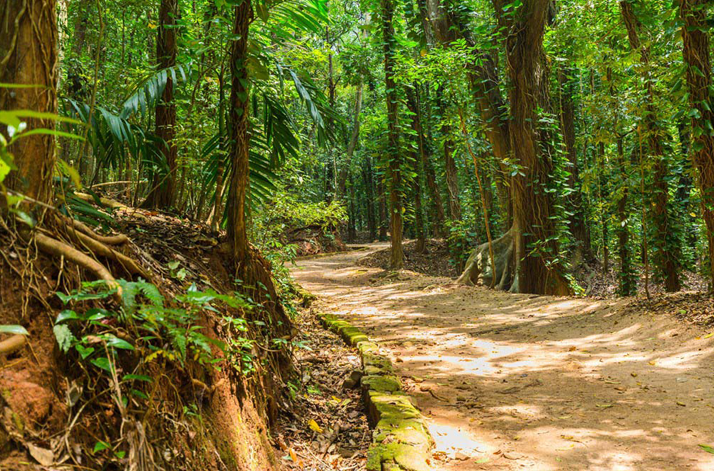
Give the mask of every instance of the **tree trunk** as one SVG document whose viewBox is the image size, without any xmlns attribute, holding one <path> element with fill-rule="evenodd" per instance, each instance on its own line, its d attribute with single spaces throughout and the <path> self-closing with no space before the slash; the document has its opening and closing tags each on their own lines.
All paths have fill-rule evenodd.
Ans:
<svg viewBox="0 0 714 471">
<path fill-rule="evenodd" d="M 375 209 L 374 204 L 375 200 L 374 181 L 371 159 L 372 158 L 366 157 L 362 172 L 363 181 L 366 189 L 366 200 L 367 222 L 367 227 L 369 235 L 369 242 L 373 241 L 377 239 L 377 227 L 375 215 Z"/>
<path fill-rule="evenodd" d="M 235 7 L 235 20 L 233 30 L 234 39 L 231 46 L 231 66 L 232 82 L 230 102 L 230 121 L 233 146 L 231 154 L 232 166 L 230 177 L 227 205 L 228 223 L 227 229 L 228 243 L 232 254 L 237 263 L 247 259 L 249 255 L 249 250 L 245 209 L 246 195 L 249 183 L 249 135 L 248 131 L 249 117 L 249 79 L 248 70 L 246 66 L 247 58 L 249 26 L 253 18 L 253 12 L 251 0 L 243 0 L 241 4 Z"/>
<path fill-rule="evenodd" d="M 547 95 L 547 72 L 544 67 L 542 44 L 550 0 L 525 0 L 511 33 L 507 39 L 508 72 L 512 85 L 509 92 L 512 118 L 510 127 L 511 147 L 515 154 L 515 160 L 520 166 L 520 172 L 513 178 L 515 259 L 517 264 L 515 288 L 521 293 L 555 294 L 565 294 L 569 292 L 568 284 L 563 275 L 563 265 L 550 258 L 559 256 L 554 217 L 554 207 L 551 194 L 545 191 L 545 183 L 549 181 L 552 165 L 549 157 L 540 151 L 537 109 Z"/>
<path fill-rule="evenodd" d="M 362 106 L 363 92 L 363 82 L 360 81 L 356 90 L 353 127 L 345 158 L 343 165 L 338 174 L 338 179 L 336 200 L 340 201 L 346 196 L 346 184 L 353 155 L 359 141 L 360 119 L 360 115 Z"/>
<path fill-rule="evenodd" d="M 167 173 L 155 171 L 150 192 L 143 205 L 143 207 L 168 209 L 174 202 L 177 165 L 177 148 L 174 141 L 176 133 L 176 107 L 173 99 L 174 95 L 174 86 L 171 74 L 167 74 L 167 81 L 160 101 L 157 105 L 155 121 L 156 129 L 156 135 L 166 142 L 161 149 L 165 161 Z M 162 0 L 159 12 L 159 23 L 157 45 L 157 56 L 158 66 L 160 70 L 176 66 L 177 47 L 176 34 L 176 19 L 178 12 L 178 0 Z"/>
<path fill-rule="evenodd" d="M 401 159 L 399 145 L 398 112 L 398 102 L 396 86 L 394 76 L 396 40 L 394 34 L 393 18 L 394 14 L 394 5 L 393 0 L 381 0 L 384 61 L 388 127 L 388 159 L 390 228 L 390 269 L 397 270 L 403 268 L 404 258 L 402 243 L 403 222 L 402 179 Z"/>
<path fill-rule="evenodd" d="M 381 242 L 387 240 L 388 226 L 387 204 L 386 200 L 385 187 L 382 176 L 380 176 L 377 186 L 378 196 L 378 213 L 379 233 L 378 237 Z"/>
<path fill-rule="evenodd" d="M 431 203 L 432 212 L 433 232 L 435 237 L 445 237 L 445 217 L 444 206 L 436 178 L 435 170 L 432 161 L 432 154 L 430 145 L 427 142 L 427 137 L 422 122 L 419 88 L 415 86 L 414 90 L 407 89 L 407 103 L 411 112 L 415 115 L 412 125 L 417 135 L 420 156 L 427 188 Z"/>
<path fill-rule="evenodd" d="M 58 34 L 55 0 L 4 0 L 0 14 L 0 83 L 35 86 L 26 88 L 0 88 L 0 110 L 29 110 L 37 112 L 57 113 L 58 108 L 56 91 L 57 73 L 57 48 Z M 11 189 L 41 202 L 50 202 L 52 198 L 52 179 L 56 147 L 54 135 L 37 134 L 18 139 L 8 150 L 13 156 L 17 170 L 10 172 L 4 183 Z M 25 120 L 26 126 L 25 133 L 39 128 L 55 129 L 55 120 L 30 118 Z"/>
<path fill-rule="evenodd" d="M 558 67 L 558 77 L 560 88 L 560 120 L 568 161 L 570 165 L 568 183 L 573 192 L 568 198 L 569 208 L 572 215 L 569 221 L 569 229 L 576 242 L 576 259 L 589 260 L 593 258 L 589 231 L 585 219 L 577 158 L 575 126 L 575 110 L 573 98 L 573 81 L 568 75 L 573 70 Z"/>
<path fill-rule="evenodd" d="M 649 152 L 655 159 L 654 171 L 653 198 L 654 202 L 653 217 L 657 234 L 654 242 L 656 253 L 655 262 L 664 281 L 666 291 L 670 292 L 679 291 L 681 287 L 679 276 L 679 250 L 667 243 L 670 233 L 669 227 L 670 219 L 668 212 L 668 187 L 666 179 L 668 172 L 668 167 L 660 138 L 664 132 L 657 123 L 654 92 L 653 79 L 646 69 L 645 81 L 646 82 L 647 102 L 644 119 L 644 124 L 646 129 Z M 619 2 L 624 23 L 627 29 L 629 42 L 632 49 L 640 54 L 640 61 L 645 70 L 649 65 L 649 48 L 641 44 L 639 36 L 640 24 L 636 17 L 631 3 L 623 0 Z"/>
<path fill-rule="evenodd" d="M 631 171 L 631 166 L 626 163 L 624 156 L 624 145 L 622 136 L 618 136 L 617 143 L 617 161 L 620 172 L 620 197 L 617 203 L 618 223 L 617 233 L 618 239 L 618 252 L 620 260 L 620 268 L 618 276 L 619 280 L 619 294 L 622 296 L 628 296 L 636 294 L 636 276 L 633 270 L 632 263 L 632 256 L 630 248 L 629 205 L 629 175 Z"/>
<path fill-rule="evenodd" d="M 682 33 L 684 44 L 684 58 L 687 68 L 687 80 L 691 106 L 698 111 L 699 117 L 692 117 L 693 140 L 692 145 L 692 156 L 699 175 L 699 187 L 701 195 L 703 216 L 707 229 L 709 264 L 710 289 L 714 289 L 714 130 L 712 126 L 714 119 L 713 103 L 711 98 L 712 78 L 706 9 L 709 2 L 705 0 L 679 0 L 680 14 L 684 22 Z"/>
</svg>

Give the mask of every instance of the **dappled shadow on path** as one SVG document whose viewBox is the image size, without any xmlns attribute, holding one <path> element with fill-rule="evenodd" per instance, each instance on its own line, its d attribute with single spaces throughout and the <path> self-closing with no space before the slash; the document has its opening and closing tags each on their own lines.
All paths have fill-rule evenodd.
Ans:
<svg viewBox="0 0 714 471">
<path fill-rule="evenodd" d="M 390 352 L 400 375 L 418 399 L 441 451 L 440 469 L 629 470 L 714 470 L 714 456 L 703 451 L 697 444 L 714 445 L 714 371 L 711 367 L 714 354 L 714 338 L 703 338 L 701 332 L 681 326 L 672 316 L 655 316 L 627 308 L 627 301 L 578 299 L 516 295 L 479 288 L 455 287 L 449 280 L 405 273 L 393 280 L 376 270 L 356 267 L 353 261 L 364 254 L 350 254 L 302 262 L 293 275 L 307 288 L 323 297 L 325 307 L 352 320 Z"/>
</svg>

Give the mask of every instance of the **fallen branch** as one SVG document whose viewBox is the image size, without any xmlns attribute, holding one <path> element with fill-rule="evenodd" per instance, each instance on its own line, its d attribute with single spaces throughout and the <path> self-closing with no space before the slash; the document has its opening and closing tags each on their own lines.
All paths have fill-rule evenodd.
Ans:
<svg viewBox="0 0 714 471">
<path fill-rule="evenodd" d="M 106 267 L 100 263 L 76 249 L 58 240 L 37 231 L 34 235 L 34 240 L 38 248 L 42 251 L 49 254 L 62 257 L 81 266 L 94 273 L 100 279 L 105 280 L 110 288 L 116 289 L 115 298 L 119 303 L 121 300 L 122 290 L 116 280 Z"/>
<path fill-rule="evenodd" d="M 22 335 L 14 335 L 3 341 L 0 344 L 0 355 L 8 355 L 20 349 L 25 345 L 26 341 L 26 336 Z"/>
</svg>

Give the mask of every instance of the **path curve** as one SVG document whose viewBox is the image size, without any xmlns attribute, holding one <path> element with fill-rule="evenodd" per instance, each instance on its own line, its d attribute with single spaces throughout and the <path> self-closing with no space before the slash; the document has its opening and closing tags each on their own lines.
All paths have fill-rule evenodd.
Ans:
<svg viewBox="0 0 714 471">
<path fill-rule="evenodd" d="M 387 277 L 385 271 L 356 266 L 358 259 L 387 246 L 373 243 L 368 250 L 299 261 L 292 274 L 300 284 L 320 297 L 318 308 L 341 315 L 366 332 L 388 352 L 409 393 L 415 396 L 436 441 L 435 468 L 442 470 L 554 470 L 637 471 L 714 470 L 714 455 L 705 452 L 698 444 L 714 445 L 714 337 L 705 338 L 700 330 L 683 326 L 672 318 L 628 310 L 626 301 L 565 298 L 512 294 L 481 288 L 455 286 L 451 280 L 406 272 Z"/>
</svg>

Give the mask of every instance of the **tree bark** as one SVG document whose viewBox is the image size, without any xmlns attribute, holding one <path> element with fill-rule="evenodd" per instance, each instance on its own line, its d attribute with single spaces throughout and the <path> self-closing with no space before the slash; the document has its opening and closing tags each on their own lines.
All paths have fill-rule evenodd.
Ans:
<svg viewBox="0 0 714 471">
<path fill-rule="evenodd" d="M 156 135 L 165 141 L 161 149 L 166 165 L 166 173 L 155 170 L 151 190 L 144 203 L 143 207 L 168 209 L 173 203 L 175 194 L 177 163 L 177 148 L 175 143 L 176 127 L 176 107 L 174 101 L 174 85 L 170 74 L 168 74 L 165 87 L 160 101 L 156 107 Z M 176 65 L 177 50 L 176 31 L 176 19 L 178 12 L 178 0 L 162 0 L 160 5 L 157 47 L 157 58 L 159 70 L 167 69 Z"/>
<path fill-rule="evenodd" d="M 552 197 L 544 188 L 552 169 L 552 162 L 540 149 L 537 109 L 547 95 L 547 72 L 544 67 L 542 44 L 550 0 L 525 0 L 507 39 L 508 72 L 512 85 L 509 92 L 512 118 L 510 128 L 511 146 L 521 170 L 513 179 L 513 186 L 515 259 L 517 264 L 516 287 L 519 292 L 543 294 L 565 294 L 569 292 L 568 284 L 563 275 L 563 266 L 551 257 L 559 257 Z"/>
<path fill-rule="evenodd" d="M 381 5 L 385 79 L 388 127 L 388 153 L 389 161 L 388 170 L 389 184 L 390 238 L 390 269 L 397 270 L 403 268 L 404 258 L 402 243 L 403 222 L 402 181 L 402 165 L 399 146 L 398 109 L 398 102 L 396 86 L 394 76 L 396 42 L 393 23 L 394 9 L 393 0 L 382 0 Z"/>
<path fill-rule="evenodd" d="M 649 72 L 645 70 L 645 76 L 647 99 L 644 121 L 649 152 L 655 159 L 654 171 L 653 198 L 654 202 L 653 217 L 657 234 L 654 241 L 656 253 L 655 261 L 664 281 L 666 291 L 670 292 L 679 291 L 681 287 L 679 276 L 679 250 L 666 242 L 670 234 L 669 226 L 670 222 L 668 204 L 668 187 L 666 179 L 668 172 L 668 167 L 660 137 L 664 132 L 660 127 L 657 121 L 654 103 L 654 87 Z M 623 0 L 619 2 L 623 20 L 627 30 L 629 42 L 632 49 L 639 53 L 641 65 L 645 68 L 649 67 L 650 48 L 641 44 L 639 36 L 640 25 L 630 2 Z"/>
<path fill-rule="evenodd" d="M 58 109 L 56 92 L 58 32 L 56 17 L 56 0 L 4 0 L 0 13 L 0 83 L 40 86 L 28 88 L 0 88 L 0 110 L 27 110 L 57 114 Z M 54 135 L 37 134 L 19 139 L 7 149 L 13 156 L 17 170 L 10 173 L 4 182 L 9 188 L 41 202 L 50 202 L 52 198 L 52 179 L 56 147 Z M 55 120 L 30 118 L 26 120 L 26 132 L 41 128 L 55 129 Z"/>
<path fill-rule="evenodd" d="M 698 182 L 702 200 L 702 211 L 707 230 L 709 265 L 710 289 L 714 289 L 714 130 L 712 126 L 714 122 L 713 102 L 711 98 L 712 74 L 706 12 L 708 0 L 679 0 L 680 15 L 684 23 L 682 30 L 684 45 L 684 58 L 687 69 L 687 80 L 691 106 L 698 111 L 699 117 L 692 117 L 692 156 L 699 175 Z"/>
<path fill-rule="evenodd" d="M 239 263 L 249 257 L 249 250 L 245 210 L 246 196 L 249 183 L 249 142 L 248 123 L 250 85 L 248 71 L 246 65 L 247 57 L 249 26 L 253 19 L 253 12 L 251 0 L 243 0 L 241 4 L 235 7 L 235 20 L 233 30 L 234 39 L 231 45 L 231 66 L 232 82 L 230 102 L 230 121 L 233 146 L 231 154 L 232 167 L 230 177 L 227 205 L 228 223 L 227 230 L 228 242 L 233 258 Z"/>
</svg>

